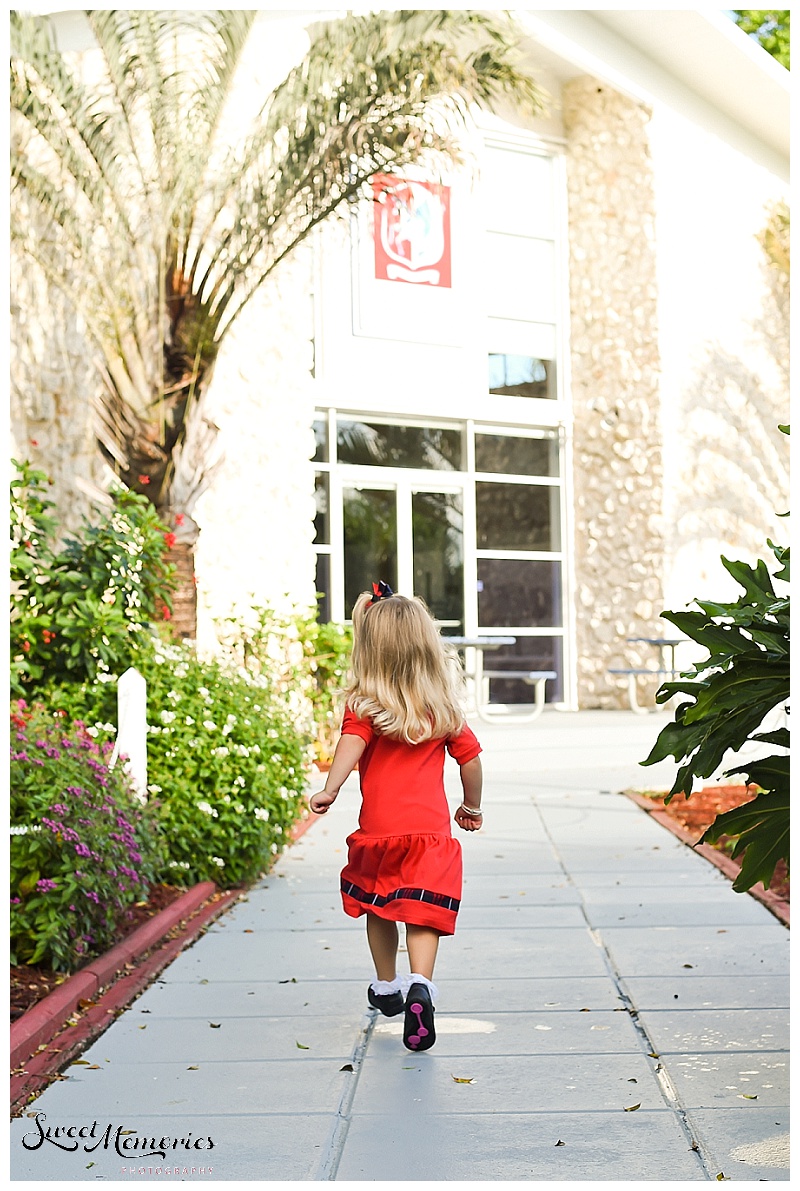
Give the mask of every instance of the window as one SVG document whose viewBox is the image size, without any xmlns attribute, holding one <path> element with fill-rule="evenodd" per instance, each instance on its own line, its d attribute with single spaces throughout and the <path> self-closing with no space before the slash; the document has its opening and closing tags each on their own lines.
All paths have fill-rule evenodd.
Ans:
<svg viewBox="0 0 800 1191">
<path fill-rule="evenodd" d="M 463 458 L 463 434 L 462 430 L 425 426 L 401 425 L 339 419 L 337 425 L 337 450 L 339 462 L 367 466 L 407 467 L 440 470 L 461 470 Z"/>
<path fill-rule="evenodd" d="M 557 396 L 554 361 L 523 355 L 489 353 L 488 361 L 489 392 L 495 394 L 554 400 Z"/>
<path fill-rule="evenodd" d="M 542 431 L 537 437 L 501 434 L 475 433 L 475 466 L 477 472 L 548 477 L 557 477 L 559 473 L 558 431 Z"/>
</svg>

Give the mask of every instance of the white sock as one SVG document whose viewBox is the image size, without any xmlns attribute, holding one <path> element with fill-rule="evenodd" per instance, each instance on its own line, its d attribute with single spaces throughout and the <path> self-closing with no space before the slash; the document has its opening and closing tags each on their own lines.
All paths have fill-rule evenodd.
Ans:
<svg viewBox="0 0 800 1191">
<path fill-rule="evenodd" d="M 423 975 L 416 973 L 412 973 L 407 977 L 403 977 L 403 992 L 406 996 L 410 987 L 413 983 L 420 983 L 424 985 L 428 988 L 434 1007 L 438 997 L 438 989 L 434 982 Z"/>
<path fill-rule="evenodd" d="M 401 978 L 397 976 L 391 981 L 373 980 L 370 986 L 374 993 L 378 995 L 385 995 L 401 991 L 402 985 Z"/>
</svg>

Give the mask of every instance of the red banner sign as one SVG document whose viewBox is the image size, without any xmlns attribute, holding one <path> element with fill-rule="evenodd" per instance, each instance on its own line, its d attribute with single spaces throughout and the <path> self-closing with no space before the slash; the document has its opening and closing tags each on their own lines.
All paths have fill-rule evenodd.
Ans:
<svg viewBox="0 0 800 1191">
<path fill-rule="evenodd" d="M 378 175 L 373 180 L 374 213 L 375 278 L 446 288 L 451 288 L 450 206 L 450 187 L 428 182 L 411 181 L 392 176 Z"/>
</svg>

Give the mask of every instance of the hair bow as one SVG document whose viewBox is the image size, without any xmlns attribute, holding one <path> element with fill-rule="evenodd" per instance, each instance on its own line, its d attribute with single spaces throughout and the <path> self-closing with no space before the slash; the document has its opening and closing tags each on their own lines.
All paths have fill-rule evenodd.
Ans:
<svg viewBox="0 0 800 1191">
<path fill-rule="evenodd" d="M 383 581 L 378 581 L 377 583 L 373 582 L 373 596 L 368 607 L 377 603 L 382 599 L 390 597 L 395 594 L 389 585 Z"/>
</svg>

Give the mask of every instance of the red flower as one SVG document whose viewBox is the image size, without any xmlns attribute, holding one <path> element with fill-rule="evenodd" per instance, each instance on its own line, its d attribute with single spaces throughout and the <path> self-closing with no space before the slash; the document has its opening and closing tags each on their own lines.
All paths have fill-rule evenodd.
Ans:
<svg viewBox="0 0 800 1191">
<path fill-rule="evenodd" d="M 175 534 L 171 532 L 166 532 L 164 535 L 165 545 L 166 543 L 167 548 L 172 548 L 176 543 L 177 539 Z"/>
<path fill-rule="evenodd" d="M 184 514 L 180 513 L 175 515 L 175 524 L 179 527 L 183 525 L 185 519 Z"/>
<path fill-rule="evenodd" d="M 24 640 L 21 645 L 23 652 L 28 652 L 30 649 L 30 641 Z"/>
<path fill-rule="evenodd" d="M 137 478 L 139 483 L 143 485 L 147 485 L 151 482 L 149 475 L 139 475 Z"/>
<path fill-rule="evenodd" d="M 161 615 L 163 620 L 171 620 L 171 613 L 169 609 L 166 605 L 163 605 L 161 609 Z"/>
</svg>

